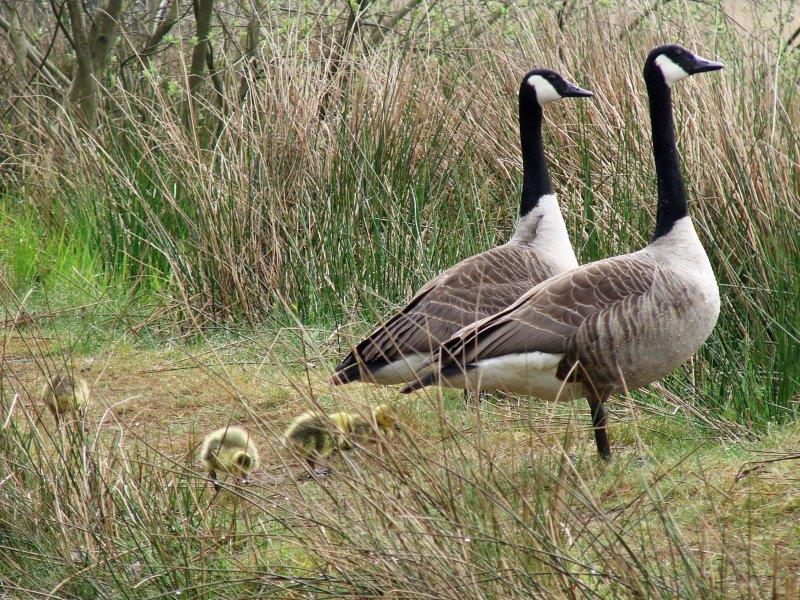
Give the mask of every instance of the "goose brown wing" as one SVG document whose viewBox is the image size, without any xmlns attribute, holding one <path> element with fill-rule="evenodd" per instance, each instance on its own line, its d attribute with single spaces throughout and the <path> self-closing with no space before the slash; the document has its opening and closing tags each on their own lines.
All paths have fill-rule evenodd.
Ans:
<svg viewBox="0 0 800 600">
<path fill-rule="evenodd" d="M 442 368 L 449 366 L 465 367 L 480 360 L 513 354 L 533 352 L 560 354 L 575 353 L 571 346 L 576 332 L 590 320 L 602 322 L 605 315 L 617 307 L 637 300 L 652 290 L 654 282 L 659 275 L 659 267 L 645 256 L 628 255 L 592 263 L 555 277 L 537 286 L 501 313 L 487 318 L 471 327 L 466 327 L 441 347 Z M 439 356 L 433 356 L 428 362 L 435 362 Z"/>
<path fill-rule="evenodd" d="M 375 330 L 348 355 L 337 369 L 339 371 L 356 363 L 356 357 L 364 363 L 392 361 L 412 353 L 427 353 L 466 325 L 505 308 L 533 286 L 553 275 L 556 269 L 540 259 L 530 249 L 518 244 L 506 244 L 465 260 L 448 270 L 425 285 L 404 308 Z"/>
</svg>

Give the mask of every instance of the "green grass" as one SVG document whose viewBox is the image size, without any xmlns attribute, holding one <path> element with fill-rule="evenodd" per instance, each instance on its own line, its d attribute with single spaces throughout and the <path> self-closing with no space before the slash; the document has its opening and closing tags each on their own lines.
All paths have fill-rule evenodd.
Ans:
<svg viewBox="0 0 800 600">
<path fill-rule="evenodd" d="M 752 461 L 791 455 L 800 439 L 797 424 L 776 428 L 758 440 L 733 439 L 726 429 L 701 424 L 662 398 L 663 412 L 614 402 L 610 425 L 617 461 L 608 467 L 596 458 L 584 404 L 546 405 L 513 398 L 465 407 L 459 393 L 398 399 L 390 392 L 365 386 L 330 395 L 318 377 L 294 366 L 300 349 L 280 344 L 280 336 L 249 341 L 238 339 L 153 350 L 120 338 L 104 352 L 81 357 L 95 397 L 86 418 L 87 434 L 69 426 L 60 435 L 24 391 L 34 375 L 21 352 L 10 352 L 3 383 L 21 394 L 13 408 L 6 388 L 3 413 L 7 423 L 0 438 L 0 534 L 5 551 L 0 559 L 0 580 L 11 593 L 27 586 L 68 598 L 100 595 L 151 598 L 177 594 L 201 598 L 223 595 L 277 597 L 355 595 L 537 597 L 767 597 L 774 587 L 786 598 L 796 589 L 797 523 L 793 516 L 800 508 L 791 461 L 766 464 L 741 477 Z M 334 475 L 317 482 L 309 481 L 298 460 L 274 444 L 276 433 L 313 399 L 329 410 L 392 401 L 407 430 L 390 448 L 370 447 L 333 458 Z M 259 443 L 263 462 L 252 486 L 231 486 L 217 496 L 198 470 L 194 454 L 199 435 L 231 418 L 246 425 Z M 120 412 L 121 401 L 138 403 Z M 221 392 L 235 388 L 238 398 Z"/>
</svg>

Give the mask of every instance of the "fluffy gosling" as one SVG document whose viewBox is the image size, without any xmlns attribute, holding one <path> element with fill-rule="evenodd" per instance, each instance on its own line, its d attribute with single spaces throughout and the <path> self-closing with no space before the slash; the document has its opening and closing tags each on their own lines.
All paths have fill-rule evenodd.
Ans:
<svg viewBox="0 0 800 600">
<path fill-rule="evenodd" d="M 304 458 L 310 469 L 314 472 L 316 463 L 328 457 L 333 451 L 341 446 L 344 437 L 351 427 L 347 413 L 335 413 L 327 416 L 315 411 L 308 411 L 296 417 L 286 430 L 281 438 L 283 445 L 292 449 Z"/>
<path fill-rule="evenodd" d="M 60 415 L 68 413 L 81 412 L 87 403 L 89 396 L 89 388 L 86 382 L 73 371 L 62 371 L 44 385 L 41 394 L 42 401 L 52 413 L 57 424 L 59 423 Z"/>
<path fill-rule="evenodd" d="M 384 437 L 389 438 L 393 436 L 395 429 L 399 427 L 399 421 L 396 415 L 389 405 L 382 404 L 373 408 L 371 412 L 371 419 L 368 420 L 361 416 L 356 414 L 349 415 L 351 426 L 349 432 L 350 439 L 361 445 L 380 440 L 375 436 L 376 432 L 380 432 Z M 341 449 L 348 449 L 352 447 L 348 439 L 344 438 L 342 440 Z"/>
<path fill-rule="evenodd" d="M 358 414 L 343 412 L 334 413 L 326 416 L 314 411 L 304 413 L 295 419 L 286 430 L 281 439 L 284 445 L 293 449 L 304 458 L 313 473 L 317 463 L 327 458 L 335 450 L 346 450 L 352 448 L 352 442 L 363 444 L 375 440 L 375 427 L 389 436 L 398 423 L 397 419 L 388 405 L 380 405 L 371 411 L 371 422 Z"/>
<path fill-rule="evenodd" d="M 259 461 L 258 451 L 249 434 L 242 427 L 230 426 L 216 430 L 205 437 L 199 453 L 200 458 L 207 469 L 215 490 L 219 491 L 221 487 L 217 478 L 218 471 L 232 475 L 246 483 L 249 475 L 258 465 Z"/>
</svg>

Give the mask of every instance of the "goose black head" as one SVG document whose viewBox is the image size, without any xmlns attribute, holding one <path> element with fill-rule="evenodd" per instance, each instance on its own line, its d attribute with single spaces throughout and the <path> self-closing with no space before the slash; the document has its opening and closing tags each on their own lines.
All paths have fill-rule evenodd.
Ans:
<svg viewBox="0 0 800 600">
<path fill-rule="evenodd" d="M 708 60 L 697 55 L 680 45 L 673 44 L 657 47 L 651 51 L 645 63 L 645 76 L 650 72 L 659 72 L 668 86 L 684 78 L 694 74 L 718 70 L 724 68 L 723 63 Z"/>
<path fill-rule="evenodd" d="M 554 71 L 546 69 L 535 69 L 526 74 L 523 78 L 520 89 L 520 95 L 533 95 L 540 106 L 567 97 L 589 97 L 594 96 L 592 92 L 581 88 L 571 83 Z"/>
</svg>

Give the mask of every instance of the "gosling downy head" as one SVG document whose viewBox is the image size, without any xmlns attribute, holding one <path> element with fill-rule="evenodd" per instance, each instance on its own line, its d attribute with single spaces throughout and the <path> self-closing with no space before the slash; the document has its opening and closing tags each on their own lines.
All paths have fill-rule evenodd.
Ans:
<svg viewBox="0 0 800 600">
<path fill-rule="evenodd" d="M 382 404 L 375 407 L 372 412 L 375 423 L 379 428 L 387 430 L 399 428 L 399 420 L 393 409 L 388 404 Z"/>
<path fill-rule="evenodd" d="M 548 69 L 535 69 L 524 75 L 520 88 L 520 97 L 533 97 L 541 107 L 548 103 L 568 97 L 593 97 L 592 92 L 579 87 L 563 78 L 560 74 Z"/>
<path fill-rule="evenodd" d="M 258 458 L 254 454 L 244 450 L 239 450 L 232 453 L 231 458 L 231 468 L 237 471 L 242 478 L 246 478 L 251 471 L 256 467 Z"/>
<path fill-rule="evenodd" d="M 709 60 L 699 56 L 682 46 L 675 44 L 670 44 L 657 47 L 650 52 L 645 63 L 644 71 L 646 78 L 649 73 L 656 72 L 661 74 L 665 83 L 669 86 L 682 79 L 694 74 L 718 70 L 724 67 L 723 63 Z"/>
</svg>

